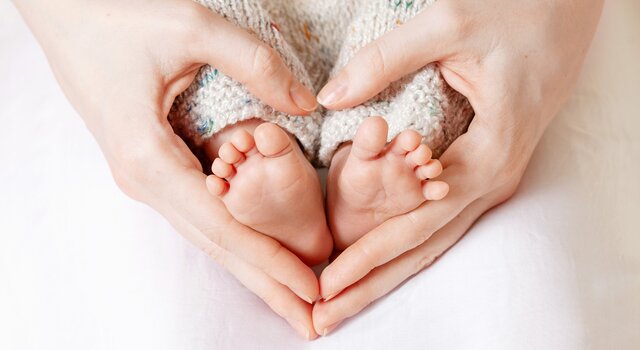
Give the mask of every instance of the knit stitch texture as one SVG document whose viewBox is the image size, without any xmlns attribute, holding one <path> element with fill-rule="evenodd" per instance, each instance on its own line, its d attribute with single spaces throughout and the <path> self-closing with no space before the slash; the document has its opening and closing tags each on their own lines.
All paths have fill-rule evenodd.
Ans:
<svg viewBox="0 0 640 350">
<path fill-rule="evenodd" d="M 435 65 L 428 65 L 417 72 L 401 79 L 362 105 L 338 111 L 320 109 L 309 116 L 292 116 L 276 111 L 248 92 L 242 85 L 211 66 L 204 66 L 199 72 L 193 84 L 176 99 L 168 119 L 178 134 L 198 146 L 225 127 L 247 119 L 258 118 L 278 124 L 297 138 L 310 159 L 318 160 L 321 165 L 328 165 L 334 152 L 341 143 L 351 140 L 361 122 L 369 116 L 383 116 L 389 124 L 389 140 L 405 129 L 417 130 L 438 157 L 459 136 L 465 132 L 473 115 L 473 110 L 466 99 L 447 85 Z M 324 1 L 302 0 L 243 0 L 235 1 L 213 0 L 196 0 L 201 4 L 254 34 L 277 51 L 296 78 L 315 93 L 353 57 L 359 49 L 396 27 L 402 25 L 436 0 L 330 0 Z"/>
</svg>

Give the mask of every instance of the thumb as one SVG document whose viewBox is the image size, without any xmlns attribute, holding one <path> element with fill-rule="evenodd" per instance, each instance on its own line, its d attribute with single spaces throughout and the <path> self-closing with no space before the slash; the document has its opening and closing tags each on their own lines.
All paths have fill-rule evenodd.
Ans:
<svg viewBox="0 0 640 350">
<path fill-rule="evenodd" d="M 424 10 L 411 20 L 390 31 L 362 48 L 337 75 L 326 84 L 318 95 L 318 102 L 329 109 L 339 109 L 348 108 L 363 103 L 383 90 L 391 83 L 427 65 L 450 55 L 454 51 L 450 44 L 452 36 L 451 31 L 447 29 L 452 27 L 444 5 L 445 1 L 439 1 L 430 7 Z"/>
<path fill-rule="evenodd" d="M 276 51 L 253 35 L 241 28 L 203 7 L 203 11 L 207 12 L 205 24 L 199 31 L 194 47 L 190 49 L 194 59 L 210 64 L 237 81 L 268 105 L 282 112 L 294 115 L 306 115 L 317 108 L 315 96 L 295 78 Z"/>
</svg>

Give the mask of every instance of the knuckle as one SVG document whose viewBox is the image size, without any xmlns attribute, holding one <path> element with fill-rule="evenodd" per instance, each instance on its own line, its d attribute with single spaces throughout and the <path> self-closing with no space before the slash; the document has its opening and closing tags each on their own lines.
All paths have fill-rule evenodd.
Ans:
<svg viewBox="0 0 640 350">
<path fill-rule="evenodd" d="M 419 273 L 421 271 L 427 267 L 434 263 L 438 256 L 431 253 L 427 253 L 418 259 L 415 264 L 412 275 Z"/>
<path fill-rule="evenodd" d="M 362 244 L 358 246 L 358 250 L 364 261 L 372 263 L 374 263 L 378 260 L 379 256 L 376 252 L 371 249 L 371 247 L 365 244 Z"/>
<path fill-rule="evenodd" d="M 260 294 L 260 298 L 262 299 L 264 303 L 268 305 L 273 309 L 275 308 L 275 304 L 276 294 L 275 289 L 271 288 L 269 288 Z M 275 310 L 274 310 L 274 311 L 278 312 Z"/>
<path fill-rule="evenodd" d="M 519 179 L 523 174 L 532 151 L 530 145 L 536 143 L 529 139 L 527 135 L 523 135 L 519 126 L 512 126 L 498 127 L 495 125 L 483 125 L 475 130 L 476 135 L 475 142 L 478 151 L 473 154 L 491 154 L 491 162 L 486 164 L 486 158 L 480 157 L 472 161 L 474 167 L 480 170 L 484 178 L 492 179 L 492 183 L 499 187 L 513 181 L 515 178 Z"/>
<path fill-rule="evenodd" d="M 516 185 L 509 186 L 505 187 L 503 191 L 500 192 L 501 195 L 499 199 L 500 203 L 508 200 L 514 196 L 518 187 L 517 182 Z"/>
<path fill-rule="evenodd" d="M 217 249 L 217 253 L 221 253 L 226 246 L 227 242 L 225 240 L 226 235 L 225 234 L 226 230 L 221 230 L 220 227 L 230 227 L 230 225 L 225 226 L 224 220 L 223 222 L 217 223 L 215 227 L 211 226 L 198 229 L 208 240 L 210 245 L 209 250 Z"/>
<path fill-rule="evenodd" d="M 277 77 L 282 72 L 283 66 L 281 59 L 275 50 L 261 43 L 257 43 L 253 50 L 253 67 L 252 71 L 254 76 L 260 76 L 264 79 L 269 79 Z"/>
<path fill-rule="evenodd" d="M 401 217 L 406 221 L 403 226 L 406 227 L 411 227 L 413 232 L 417 232 L 413 237 L 408 240 L 407 245 L 403 247 L 404 251 L 410 250 L 419 245 L 423 243 L 430 237 L 432 233 L 429 229 L 425 228 L 425 219 L 423 213 L 417 210 L 412 211 L 407 213 Z"/>
<path fill-rule="evenodd" d="M 520 177 L 515 176 L 510 178 L 509 180 L 504 182 L 502 186 L 494 193 L 495 198 L 491 201 L 496 205 L 502 203 L 508 200 L 515 195 L 520 182 Z"/>
<path fill-rule="evenodd" d="M 206 40 L 205 33 L 202 29 L 210 26 L 210 20 L 211 12 L 201 5 L 194 1 L 186 1 L 174 6 L 168 5 L 162 9 L 165 28 L 170 28 L 172 34 L 176 35 L 187 43 L 191 42 L 195 39 L 201 39 Z"/>
<path fill-rule="evenodd" d="M 126 169 L 126 173 L 134 180 L 141 179 L 145 179 L 145 164 L 147 164 L 149 160 L 149 157 L 147 152 L 141 149 L 132 149 L 120 153 L 119 158 L 119 162 L 122 168 Z"/>
<path fill-rule="evenodd" d="M 522 176 L 528 162 L 528 157 L 524 155 L 522 151 L 514 147 L 509 147 L 508 149 L 504 149 L 501 153 L 496 153 L 496 162 L 494 166 L 489 168 L 493 170 L 490 175 L 495 180 L 495 184 L 500 187 L 508 186 L 515 181 L 517 182 Z"/>
<path fill-rule="evenodd" d="M 408 249 L 412 249 L 419 246 L 427 241 L 433 234 L 433 232 L 426 230 L 421 230 L 416 236 L 416 238 Z"/>
<path fill-rule="evenodd" d="M 323 288 L 327 288 L 327 286 L 331 286 L 332 290 L 340 290 L 345 287 L 342 285 L 345 278 L 345 274 L 343 269 L 340 265 L 336 266 L 335 264 L 331 263 L 323 270 L 321 274 L 319 279 L 319 283 Z M 336 287 L 341 287 L 337 289 Z"/>
<path fill-rule="evenodd" d="M 135 189 L 139 184 L 147 184 L 150 179 L 150 171 L 154 164 L 154 150 L 158 150 L 149 142 L 144 142 L 132 143 L 129 142 L 125 143 L 121 143 L 113 147 L 111 154 L 113 154 L 114 161 L 112 166 L 114 179 L 120 188 L 128 195 L 135 194 Z"/>
<path fill-rule="evenodd" d="M 234 225 L 237 223 L 227 211 L 221 212 L 223 213 L 218 212 L 214 221 L 215 222 L 207 222 L 208 226 L 201 226 L 196 228 L 207 240 L 207 245 L 205 248 L 205 252 L 215 259 L 217 255 L 226 260 L 228 257 L 226 253 L 229 247 L 228 236 L 227 232 L 233 231 L 235 229 Z M 226 262 L 221 260 L 220 263 L 225 266 Z M 228 215 L 219 215 L 225 213 Z"/>
<path fill-rule="evenodd" d="M 112 167 L 112 171 L 111 171 L 114 181 L 120 190 L 128 196 L 132 198 L 136 198 L 137 194 L 135 190 L 136 187 L 130 181 L 126 171 L 125 171 L 119 167 Z"/>
<path fill-rule="evenodd" d="M 370 304 L 379 297 L 380 291 L 379 285 L 372 283 L 361 283 L 359 280 L 354 286 L 354 288 L 358 288 L 361 297 L 354 301 L 353 306 L 355 310 L 359 311 L 363 309 Z"/>
<path fill-rule="evenodd" d="M 435 18 L 438 20 L 437 26 L 441 29 L 443 33 L 446 33 L 458 38 L 468 36 L 472 29 L 472 19 L 475 17 L 470 15 L 464 7 L 454 2 L 443 2 L 438 5 L 440 10 Z"/>
<path fill-rule="evenodd" d="M 520 178 L 515 177 L 505 184 L 501 186 L 491 190 L 483 195 L 477 200 L 484 209 L 484 211 L 488 210 L 505 202 L 512 198 L 516 193 L 520 182 Z"/>
<path fill-rule="evenodd" d="M 365 60 L 365 65 L 378 74 L 386 79 L 390 76 L 388 61 L 385 54 L 385 48 L 384 44 L 380 39 L 369 44 L 366 49 L 364 56 Z"/>
<path fill-rule="evenodd" d="M 520 171 L 516 170 L 515 166 L 510 163 L 508 163 L 500 169 L 497 169 L 493 178 L 495 179 L 495 185 L 497 188 L 501 188 L 507 185 L 511 182 L 517 177 L 519 176 Z"/>
<path fill-rule="evenodd" d="M 190 1 L 181 3 L 177 8 L 172 9 L 171 18 L 173 18 L 179 23 L 186 24 L 185 28 L 202 28 L 201 24 L 202 25 L 208 24 L 210 12 L 206 8 L 194 1 Z M 203 32 L 201 30 L 194 32 Z"/>
<path fill-rule="evenodd" d="M 205 249 L 204 247 L 204 252 L 221 266 L 226 269 L 226 257 L 222 249 L 214 243 L 209 244 Z"/>
<path fill-rule="evenodd" d="M 267 275 L 271 275 L 273 271 L 272 267 L 277 265 L 275 263 L 284 252 L 285 251 L 283 246 L 275 241 L 273 243 L 266 256 L 267 257 L 266 262 L 262 267 L 263 272 L 267 274 Z"/>
<path fill-rule="evenodd" d="M 421 221 L 421 216 L 416 213 L 416 210 L 412 210 L 402 217 L 408 222 L 406 223 L 408 227 L 420 227 Z"/>
</svg>

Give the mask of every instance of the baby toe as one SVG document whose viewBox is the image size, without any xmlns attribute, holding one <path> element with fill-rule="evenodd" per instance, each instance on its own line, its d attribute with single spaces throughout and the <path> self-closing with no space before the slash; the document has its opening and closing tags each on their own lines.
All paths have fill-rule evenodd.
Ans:
<svg viewBox="0 0 640 350">
<path fill-rule="evenodd" d="M 232 176 L 235 172 L 235 170 L 233 166 L 232 165 L 225 162 L 221 159 L 220 158 L 216 158 L 213 163 L 211 167 L 211 169 L 214 175 L 220 178 L 228 178 Z"/>
<path fill-rule="evenodd" d="M 440 161 L 435 159 L 431 159 L 425 164 L 416 168 L 415 173 L 417 178 L 421 180 L 431 179 L 436 177 L 441 174 L 443 169 L 442 165 Z"/>
<path fill-rule="evenodd" d="M 424 165 L 431 159 L 432 154 L 431 150 L 428 146 L 424 144 L 420 144 L 416 149 L 408 153 L 406 157 L 406 160 L 408 164 L 414 167 Z"/>
<path fill-rule="evenodd" d="M 223 144 L 218 151 L 218 155 L 221 160 L 229 164 L 235 164 L 239 162 L 243 159 L 243 155 L 233 144 L 228 142 Z"/>
<path fill-rule="evenodd" d="M 206 185 L 207 189 L 212 195 L 216 196 L 220 196 L 224 194 L 227 190 L 228 188 L 228 183 L 219 177 L 210 175 L 206 179 Z"/>
<path fill-rule="evenodd" d="M 239 130 L 233 134 L 231 138 L 231 143 L 239 152 L 244 153 L 249 153 L 254 149 L 255 143 L 253 136 L 245 130 Z"/>
<path fill-rule="evenodd" d="M 386 121 L 380 117 L 369 117 L 364 120 L 358 129 L 354 137 L 351 150 L 351 154 L 357 158 L 363 160 L 370 160 L 378 157 L 385 147 L 387 142 L 388 127 Z"/>
<path fill-rule="evenodd" d="M 405 155 L 408 153 L 417 149 L 421 143 L 422 137 L 419 133 L 414 130 L 406 130 L 395 137 L 389 147 L 389 148 L 392 153 L 399 155 Z"/>
<path fill-rule="evenodd" d="M 449 186 L 447 183 L 440 181 L 432 181 L 428 180 L 430 181 L 425 181 L 422 187 L 423 194 L 426 200 L 438 200 L 442 199 L 447 195 L 449 190 Z"/>
</svg>

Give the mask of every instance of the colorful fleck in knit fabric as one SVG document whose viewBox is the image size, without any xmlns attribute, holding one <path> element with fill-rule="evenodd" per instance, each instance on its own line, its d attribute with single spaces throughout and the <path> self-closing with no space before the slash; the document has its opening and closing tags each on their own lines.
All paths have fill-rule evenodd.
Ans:
<svg viewBox="0 0 640 350">
<path fill-rule="evenodd" d="M 434 65 L 430 65 L 415 73 L 405 77 L 362 105 L 340 111 L 328 111 L 320 109 L 309 116 L 291 116 L 274 110 L 249 93 L 243 86 L 213 67 L 203 66 L 192 85 L 176 99 L 169 117 L 170 122 L 180 135 L 198 145 L 225 127 L 246 119 L 257 118 L 276 123 L 297 137 L 307 155 L 323 165 L 328 165 L 336 149 L 341 143 L 351 140 L 361 122 L 369 116 L 383 116 L 389 124 L 389 140 L 403 130 L 414 129 L 421 133 L 437 157 L 459 136 L 464 133 L 474 113 L 467 100 L 447 85 Z M 205 6 L 251 32 L 278 52 L 292 72 L 302 83 L 315 93 L 352 58 L 360 48 L 415 16 L 418 12 L 432 4 L 436 0 L 328 0 L 324 1 L 302 0 L 240 0 L 236 1 L 214 0 L 196 0 Z"/>
</svg>

